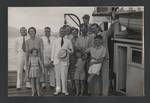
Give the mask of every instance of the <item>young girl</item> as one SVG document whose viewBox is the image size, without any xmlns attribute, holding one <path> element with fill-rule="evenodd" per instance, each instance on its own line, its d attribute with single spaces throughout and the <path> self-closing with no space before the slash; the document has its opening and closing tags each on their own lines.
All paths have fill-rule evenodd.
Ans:
<svg viewBox="0 0 150 103">
<path fill-rule="evenodd" d="M 39 56 L 38 55 L 38 50 L 34 48 L 31 50 L 31 56 L 29 58 L 28 65 L 27 69 L 28 67 L 27 76 L 31 81 L 32 91 L 32 96 L 36 96 L 35 95 L 37 91 L 37 95 L 40 96 L 40 73 L 41 75 L 40 71 L 41 72 L 40 68 L 42 68 L 42 72 L 44 73 L 44 68 Z"/>
<path fill-rule="evenodd" d="M 75 81 L 76 95 L 77 96 L 79 96 L 79 94 L 82 96 L 84 92 L 85 78 L 85 59 L 82 53 L 80 53 L 82 52 L 78 50 L 77 52 L 76 50 L 77 59 L 78 57 L 77 62 L 75 66 L 76 66 L 74 77 Z"/>
</svg>

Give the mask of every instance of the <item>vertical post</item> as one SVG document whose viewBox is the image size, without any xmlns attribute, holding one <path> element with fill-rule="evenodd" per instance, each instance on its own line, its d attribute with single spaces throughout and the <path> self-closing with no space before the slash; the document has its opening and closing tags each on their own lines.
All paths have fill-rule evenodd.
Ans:
<svg viewBox="0 0 150 103">
<path fill-rule="evenodd" d="M 64 13 L 64 24 L 66 25 L 67 24 L 66 15 Z"/>
<path fill-rule="evenodd" d="M 108 30 L 108 22 L 104 22 L 104 31 Z"/>
</svg>

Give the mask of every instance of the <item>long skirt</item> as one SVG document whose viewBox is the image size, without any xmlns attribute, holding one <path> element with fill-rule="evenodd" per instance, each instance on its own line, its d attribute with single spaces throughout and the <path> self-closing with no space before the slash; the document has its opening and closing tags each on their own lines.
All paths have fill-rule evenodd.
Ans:
<svg viewBox="0 0 150 103">
<path fill-rule="evenodd" d="M 91 95 L 98 96 L 102 93 L 102 79 L 100 75 L 92 74 L 90 76 L 89 74 L 88 81 L 88 91 Z"/>
</svg>

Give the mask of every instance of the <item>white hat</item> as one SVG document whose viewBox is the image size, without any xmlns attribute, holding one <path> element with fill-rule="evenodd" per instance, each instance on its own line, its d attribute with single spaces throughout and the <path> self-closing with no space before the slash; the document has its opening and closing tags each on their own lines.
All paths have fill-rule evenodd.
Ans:
<svg viewBox="0 0 150 103">
<path fill-rule="evenodd" d="M 58 53 L 58 58 L 61 59 L 66 59 L 66 58 L 68 55 L 68 53 L 66 49 L 61 49 Z"/>
</svg>

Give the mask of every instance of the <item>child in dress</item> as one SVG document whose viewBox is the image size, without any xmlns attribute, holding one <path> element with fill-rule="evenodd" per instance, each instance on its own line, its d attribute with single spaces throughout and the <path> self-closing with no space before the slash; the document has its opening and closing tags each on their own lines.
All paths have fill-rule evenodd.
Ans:
<svg viewBox="0 0 150 103">
<path fill-rule="evenodd" d="M 85 61 L 86 63 L 84 56 L 81 52 L 82 51 L 77 50 L 79 51 L 76 51 L 77 58 L 77 62 L 75 66 L 76 66 L 74 77 L 75 81 L 76 95 L 77 96 L 79 96 L 79 94 L 82 96 L 84 92 L 85 78 Z"/>
<path fill-rule="evenodd" d="M 94 43 L 93 47 L 90 48 L 85 51 L 88 52 L 89 52 L 91 57 L 90 56 L 91 60 L 90 58 L 90 64 L 88 72 L 89 76 L 88 77 L 88 90 L 89 90 L 88 92 L 93 95 L 99 95 L 101 91 L 101 86 L 99 85 L 101 85 L 100 81 L 101 81 L 100 73 L 102 65 L 103 61 L 104 63 L 106 52 L 106 48 L 102 45 L 103 41 L 103 40 L 102 36 L 99 35 L 94 38 Z"/>
<path fill-rule="evenodd" d="M 38 50 L 34 48 L 31 50 L 31 56 L 29 58 L 28 64 L 27 69 L 28 67 L 27 76 L 31 81 L 32 92 L 32 96 L 36 96 L 35 95 L 37 91 L 37 95 L 40 96 L 40 78 L 41 74 L 40 71 L 41 73 L 40 67 L 42 69 L 42 73 L 44 73 L 44 68 L 39 56 L 38 55 Z"/>
</svg>

